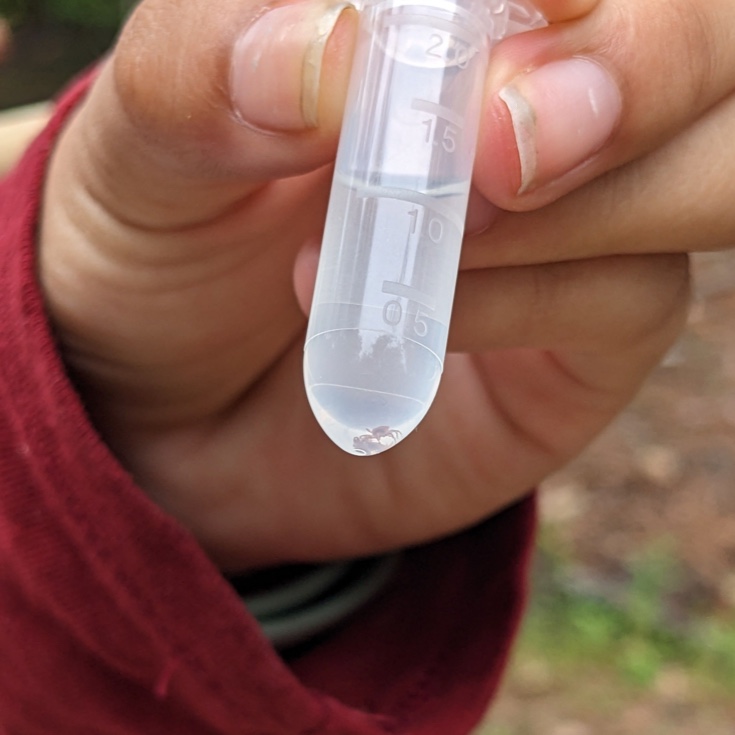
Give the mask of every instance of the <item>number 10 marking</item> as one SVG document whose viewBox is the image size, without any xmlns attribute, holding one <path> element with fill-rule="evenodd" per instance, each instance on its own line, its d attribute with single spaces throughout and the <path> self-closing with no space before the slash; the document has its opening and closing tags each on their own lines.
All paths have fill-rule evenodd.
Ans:
<svg viewBox="0 0 735 735">
<path fill-rule="evenodd" d="M 440 243 L 444 234 L 444 225 L 441 219 L 436 216 L 431 216 L 426 230 L 429 237 L 434 243 Z M 409 231 L 409 237 L 416 233 L 419 212 L 419 208 L 414 208 L 408 211 L 408 215 L 411 220 Z"/>
</svg>

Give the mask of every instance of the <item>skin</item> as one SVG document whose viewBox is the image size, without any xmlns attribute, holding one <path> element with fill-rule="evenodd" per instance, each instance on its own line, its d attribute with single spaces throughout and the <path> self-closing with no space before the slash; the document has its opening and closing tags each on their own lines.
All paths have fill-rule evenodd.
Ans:
<svg viewBox="0 0 735 735">
<path fill-rule="evenodd" d="M 508 505 L 576 455 L 628 402 L 678 334 L 688 303 L 688 268 L 685 254 L 615 252 L 550 258 L 545 238 L 562 239 L 548 230 L 516 232 L 513 249 L 503 238 L 504 213 L 483 233 L 467 240 L 443 384 L 430 414 L 415 433 L 389 452 L 366 459 L 341 453 L 319 430 L 306 402 L 301 375 L 301 352 L 308 308 L 355 31 L 355 13 L 343 12 L 323 58 L 317 127 L 293 126 L 300 103 L 298 82 L 281 69 L 282 79 L 259 78 L 265 89 L 278 89 L 289 125 L 267 127 L 269 107 L 248 110 L 257 127 L 233 112 L 228 58 L 237 37 L 264 11 L 252 2 L 222 0 L 215 14 L 206 0 L 177 4 L 162 0 L 145 0 L 128 24 L 91 93 L 58 142 L 48 175 L 39 245 L 41 279 L 68 365 L 100 432 L 149 497 L 191 529 L 210 556 L 224 569 L 238 570 L 296 560 L 319 560 L 384 551 L 453 533 Z M 542 53 L 564 54 L 573 48 L 566 36 L 583 39 L 606 2 L 549 2 L 539 3 L 557 23 L 498 56 L 489 75 L 485 127 L 498 133 L 500 149 L 513 151 L 512 128 L 493 112 L 495 80 Z M 475 184 L 482 196 L 514 209 L 553 208 L 540 193 L 514 199 L 512 156 L 497 181 L 490 169 L 479 164 Z M 649 121 L 647 140 L 635 142 L 636 127 L 624 128 L 623 147 L 601 155 L 598 176 L 653 148 L 654 121 Z M 480 156 L 491 156 L 494 143 L 482 140 Z M 297 53 L 294 33 L 281 53 Z M 527 239 L 534 243 L 538 257 L 527 255 Z M 672 138 L 670 121 L 660 143 Z"/>
</svg>

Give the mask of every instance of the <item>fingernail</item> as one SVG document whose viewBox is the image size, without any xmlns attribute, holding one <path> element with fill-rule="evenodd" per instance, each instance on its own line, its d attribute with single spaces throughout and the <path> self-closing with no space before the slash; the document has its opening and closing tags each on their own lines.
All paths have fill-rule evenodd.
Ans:
<svg viewBox="0 0 735 735">
<path fill-rule="evenodd" d="M 232 104 L 236 115 L 243 123 L 262 129 L 277 131 L 300 130 L 317 127 L 322 62 L 327 44 L 340 16 L 345 9 L 352 7 L 349 2 L 327 3 L 298 2 L 270 9 L 252 23 L 234 45 L 230 80 Z"/>
<path fill-rule="evenodd" d="M 520 194 L 554 181 L 585 162 L 603 147 L 614 131 L 622 111 L 622 102 L 619 90 L 611 75 L 597 62 L 584 58 L 574 58 L 568 60 L 553 62 L 517 77 L 498 94 L 511 115 L 520 162 L 521 176 Z"/>
</svg>

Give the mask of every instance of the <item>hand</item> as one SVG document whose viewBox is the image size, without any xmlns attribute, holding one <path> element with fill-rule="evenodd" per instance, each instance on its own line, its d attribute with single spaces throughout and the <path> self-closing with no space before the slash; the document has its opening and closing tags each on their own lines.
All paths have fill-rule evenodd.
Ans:
<svg viewBox="0 0 735 735">
<path fill-rule="evenodd" d="M 355 30 L 355 12 L 314 0 L 263 9 L 253 1 L 222 0 L 214 13 L 206 0 L 177 4 L 146 0 L 131 18 L 112 57 L 57 146 L 48 177 L 40 239 L 40 276 L 69 368 L 101 433 L 152 499 L 190 528 L 208 553 L 225 569 L 373 553 L 435 538 L 470 525 L 517 499 L 580 451 L 628 401 L 678 332 L 687 305 L 687 262 L 684 256 L 613 257 L 566 264 L 466 271 L 461 274 L 446 372 L 434 407 L 417 431 L 393 450 L 367 460 L 342 453 L 322 434 L 308 408 L 300 372 L 305 322 L 291 279 L 305 307 L 314 267 L 313 243 L 322 228 Z M 581 14 L 592 2 L 551 3 L 560 21 Z M 321 75 L 308 73 L 320 62 Z"/>
<path fill-rule="evenodd" d="M 476 188 L 502 210 L 485 214 L 486 232 L 467 243 L 463 265 L 472 268 L 563 261 L 624 254 L 697 251 L 732 247 L 735 243 L 735 147 L 731 133 L 735 124 L 735 5 L 727 0 L 702 3 L 697 0 L 601 0 L 589 13 L 574 23 L 557 24 L 539 32 L 509 39 L 497 49 L 487 94 L 487 113 L 476 166 Z"/>
</svg>

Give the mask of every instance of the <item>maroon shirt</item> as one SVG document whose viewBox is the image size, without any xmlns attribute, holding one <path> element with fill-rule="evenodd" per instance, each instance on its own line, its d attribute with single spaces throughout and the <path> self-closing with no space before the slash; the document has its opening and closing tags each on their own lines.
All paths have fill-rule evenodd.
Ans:
<svg viewBox="0 0 735 735">
<path fill-rule="evenodd" d="M 533 497 L 455 538 L 407 552 L 397 575 L 379 597 L 318 643 L 286 659 L 273 650 L 237 595 L 186 530 L 149 500 L 99 438 L 63 368 L 37 283 L 34 246 L 45 167 L 56 134 L 89 82 L 81 81 L 60 102 L 55 118 L 0 188 L 0 729 L 1 735 L 375 735 L 383 734 L 452 735 L 468 732 L 482 716 L 497 687 L 522 610 L 535 518 Z"/>
</svg>

